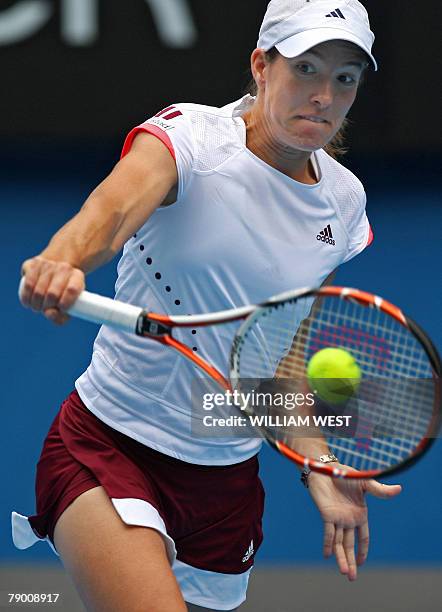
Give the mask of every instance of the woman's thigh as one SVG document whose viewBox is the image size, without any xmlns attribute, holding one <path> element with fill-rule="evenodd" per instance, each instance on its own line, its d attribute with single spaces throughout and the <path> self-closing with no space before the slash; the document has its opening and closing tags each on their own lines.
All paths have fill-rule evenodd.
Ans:
<svg viewBox="0 0 442 612">
<path fill-rule="evenodd" d="M 126 525 L 119 517 L 103 487 L 96 487 L 82 494 L 62 513 L 55 526 L 54 543 L 65 567 L 71 576 L 87 609 L 96 612 L 188 612 L 170 565 L 162 536 L 155 529 Z"/>
</svg>

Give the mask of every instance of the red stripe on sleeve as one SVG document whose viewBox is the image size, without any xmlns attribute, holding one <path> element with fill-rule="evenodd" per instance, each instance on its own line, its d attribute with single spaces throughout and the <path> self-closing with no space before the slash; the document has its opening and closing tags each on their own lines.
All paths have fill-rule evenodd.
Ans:
<svg viewBox="0 0 442 612">
<path fill-rule="evenodd" d="M 127 136 L 124 143 L 120 159 L 127 155 L 132 147 L 133 141 L 139 133 L 144 132 L 151 134 L 159 139 L 166 146 L 174 160 L 176 160 L 176 157 L 173 145 L 167 133 L 162 130 L 156 126 L 147 124 L 142 125 L 134 128 Z"/>
<path fill-rule="evenodd" d="M 177 110 L 177 111 L 174 112 L 167 115 L 162 118 L 165 120 L 170 120 L 178 116 L 182 115 L 182 112 Z"/>
<path fill-rule="evenodd" d="M 175 108 L 174 106 L 170 106 L 166 108 L 165 108 L 156 114 L 155 117 L 159 117 L 165 113 Z"/>
<path fill-rule="evenodd" d="M 367 247 L 371 245 L 374 239 L 374 235 L 370 224 L 369 227 L 369 234 L 367 243 Z"/>
</svg>

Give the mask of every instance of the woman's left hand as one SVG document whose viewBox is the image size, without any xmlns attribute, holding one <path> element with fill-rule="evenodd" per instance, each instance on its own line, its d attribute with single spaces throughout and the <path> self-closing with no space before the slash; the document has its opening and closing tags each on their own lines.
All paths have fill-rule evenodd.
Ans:
<svg viewBox="0 0 442 612">
<path fill-rule="evenodd" d="M 350 581 L 357 580 L 357 567 L 363 564 L 367 557 L 369 545 L 369 536 L 368 515 L 365 494 L 369 493 L 379 498 L 387 499 L 398 495 L 401 491 L 401 485 L 385 485 L 373 480 L 364 480 L 336 479 L 319 473 L 311 472 L 308 477 L 309 489 L 312 497 L 318 508 L 324 523 L 324 541 L 323 548 L 324 556 L 329 557 L 333 552 L 341 573 L 347 576 Z M 355 547 L 357 541 L 357 557 L 355 553 Z"/>
</svg>

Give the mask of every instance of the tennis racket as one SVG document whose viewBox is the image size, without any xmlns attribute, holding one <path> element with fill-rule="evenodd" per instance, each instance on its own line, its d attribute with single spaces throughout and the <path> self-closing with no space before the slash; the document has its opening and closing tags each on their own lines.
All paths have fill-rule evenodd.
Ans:
<svg viewBox="0 0 442 612">
<path fill-rule="evenodd" d="M 327 406 L 317 398 L 312 410 L 317 414 L 343 412 L 352 417 L 352 425 L 345 435 L 328 426 L 317 426 L 314 436 L 322 437 L 341 464 L 352 466 L 348 469 L 320 462 L 317 457 L 305 456 L 296 451 L 299 428 L 275 424 L 267 419 L 255 420 L 253 426 L 274 449 L 300 466 L 335 477 L 357 479 L 378 477 L 398 472 L 412 465 L 430 448 L 439 431 L 441 423 L 440 358 L 432 342 L 420 327 L 392 304 L 375 295 L 354 289 L 327 286 L 317 289 L 300 289 L 273 297 L 264 303 L 210 314 L 190 316 L 173 316 L 149 312 L 139 307 L 84 291 L 68 311 L 70 315 L 92 322 L 111 326 L 163 344 L 179 352 L 218 384 L 223 390 L 241 393 L 243 381 L 262 381 L 265 389 L 272 380 L 295 393 L 306 389 L 306 364 L 317 351 L 327 347 L 340 347 L 352 354 L 362 372 L 362 381 L 358 392 L 342 407 Z M 220 325 L 242 320 L 233 339 L 227 377 L 174 336 L 173 329 Z M 262 408 L 237 405 L 238 409 L 251 420 L 262 415 Z"/>
</svg>

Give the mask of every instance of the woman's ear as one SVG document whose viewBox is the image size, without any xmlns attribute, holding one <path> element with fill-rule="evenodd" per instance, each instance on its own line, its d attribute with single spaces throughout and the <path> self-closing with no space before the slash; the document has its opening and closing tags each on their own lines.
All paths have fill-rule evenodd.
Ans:
<svg viewBox="0 0 442 612">
<path fill-rule="evenodd" d="M 266 52 L 262 49 L 258 48 L 252 52 L 251 59 L 251 71 L 254 79 L 257 85 L 258 89 L 265 87 L 266 75 L 266 70 L 268 63 L 266 56 Z"/>
</svg>

